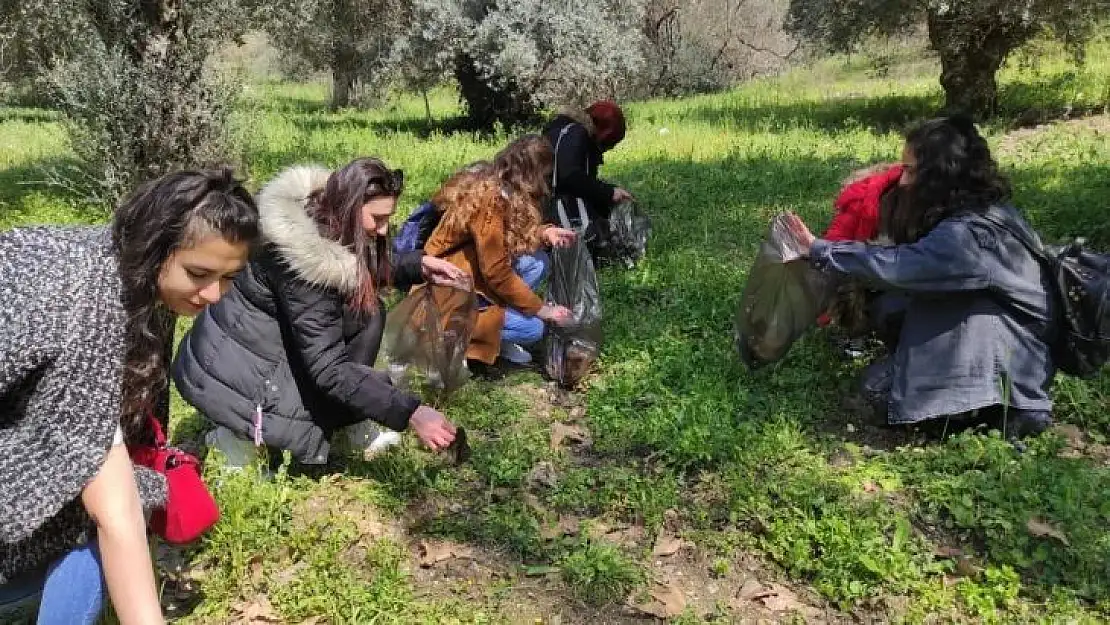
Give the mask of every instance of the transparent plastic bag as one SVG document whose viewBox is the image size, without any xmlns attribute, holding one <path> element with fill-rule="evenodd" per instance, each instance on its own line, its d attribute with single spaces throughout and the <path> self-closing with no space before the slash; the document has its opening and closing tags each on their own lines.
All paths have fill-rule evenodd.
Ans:
<svg viewBox="0 0 1110 625">
<path fill-rule="evenodd" d="M 650 218 L 640 212 L 636 205 L 630 201 L 625 201 L 613 208 L 610 214 L 609 223 L 609 252 L 614 258 L 628 267 L 632 267 L 646 255 L 647 243 L 652 230 Z"/>
<path fill-rule="evenodd" d="M 465 363 L 465 357 L 477 317 L 477 302 L 474 292 L 445 286 L 425 285 L 414 289 L 388 314 L 377 365 L 387 372 L 395 386 L 423 394 L 427 398 L 442 399 L 463 384 L 469 376 Z"/>
<path fill-rule="evenodd" d="M 564 306 L 572 311 L 572 323 L 564 327 L 551 326 L 549 330 L 545 369 L 551 379 L 568 388 L 575 387 L 589 371 L 598 357 L 602 340 L 601 322 L 602 318 L 602 309 L 596 271 L 585 243 L 580 236 L 573 245 L 567 248 L 555 248 L 551 250 L 551 272 L 548 281 L 547 303 Z"/>
<path fill-rule="evenodd" d="M 819 314 L 827 309 L 832 294 L 833 282 L 832 277 L 813 268 L 804 256 L 807 252 L 787 226 L 784 215 L 778 215 L 772 221 L 768 236 L 761 246 L 753 267 L 749 273 L 734 324 L 734 337 L 741 360 L 752 369 L 776 362 L 785 356 L 794 342 L 814 324 Z"/>
</svg>

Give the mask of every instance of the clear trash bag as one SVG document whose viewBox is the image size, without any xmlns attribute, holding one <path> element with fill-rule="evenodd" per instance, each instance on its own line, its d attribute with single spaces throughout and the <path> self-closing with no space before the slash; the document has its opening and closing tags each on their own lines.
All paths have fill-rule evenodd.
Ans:
<svg viewBox="0 0 1110 625">
<path fill-rule="evenodd" d="M 423 394 L 425 398 L 440 400 L 461 386 L 470 375 L 465 365 L 465 357 L 477 317 L 477 303 L 475 294 L 471 291 L 446 286 L 424 285 L 412 290 L 388 315 L 378 359 L 378 367 L 387 372 L 395 386 Z"/>
<path fill-rule="evenodd" d="M 580 236 L 571 247 L 563 248 L 553 248 L 550 253 L 551 261 L 551 272 L 548 281 L 547 304 L 566 306 L 572 313 L 572 322 L 565 327 L 549 326 L 545 371 L 550 378 L 568 389 L 576 386 L 589 371 L 598 357 L 602 340 L 602 308 L 597 277 L 593 262 L 584 240 Z"/>
<path fill-rule="evenodd" d="M 753 267 L 749 273 L 735 320 L 734 337 L 741 360 L 752 369 L 776 362 L 785 356 L 794 342 L 814 324 L 819 314 L 828 307 L 834 286 L 832 277 L 813 268 L 804 256 L 807 252 L 787 226 L 784 215 L 778 215 L 772 221 L 767 239 L 762 243 Z"/>
<path fill-rule="evenodd" d="M 647 243 L 652 231 L 651 219 L 642 213 L 632 201 L 625 201 L 613 208 L 610 214 L 609 223 L 609 254 L 614 258 L 628 267 L 632 267 L 646 255 Z"/>
</svg>

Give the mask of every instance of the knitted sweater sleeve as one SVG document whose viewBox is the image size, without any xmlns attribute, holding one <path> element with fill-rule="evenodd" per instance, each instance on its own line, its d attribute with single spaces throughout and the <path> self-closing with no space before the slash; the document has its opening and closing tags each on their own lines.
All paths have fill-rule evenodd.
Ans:
<svg viewBox="0 0 1110 625">
<path fill-rule="evenodd" d="M 14 543 L 26 538 L 74 500 L 100 470 L 120 420 L 126 314 L 121 307 L 118 271 L 101 232 L 89 228 L 85 231 L 28 231 L 0 236 L 0 288 L 5 296 L 0 304 L 0 424 L 0 514 L 0 543 Z M 148 499 L 165 499 L 165 485 L 154 480 L 145 490 Z"/>
</svg>

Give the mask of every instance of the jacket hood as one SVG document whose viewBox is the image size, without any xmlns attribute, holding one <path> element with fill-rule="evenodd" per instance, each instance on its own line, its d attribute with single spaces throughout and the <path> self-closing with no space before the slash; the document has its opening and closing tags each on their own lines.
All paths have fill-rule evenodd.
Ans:
<svg viewBox="0 0 1110 625">
<path fill-rule="evenodd" d="M 300 278 L 311 284 L 339 290 L 344 293 L 351 293 L 357 290 L 359 283 L 358 259 L 354 253 L 339 243 L 321 235 L 316 224 L 306 211 L 307 199 L 311 193 L 324 187 L 331 173 L 327 168 L 316 166 L 297 166 L 285 170 L 261 189 L 257 196 L 263 240 L 275 248 L 278 254 Z"/>
<path fill-rule="evenodd" d="M 596 127 L 589 114 L 582 108 L 570 106 L 560 108 L 557 112 L 557 116 L 566 117 L 583 126 L 591 138 L 596 138 Z"/>
</svg>

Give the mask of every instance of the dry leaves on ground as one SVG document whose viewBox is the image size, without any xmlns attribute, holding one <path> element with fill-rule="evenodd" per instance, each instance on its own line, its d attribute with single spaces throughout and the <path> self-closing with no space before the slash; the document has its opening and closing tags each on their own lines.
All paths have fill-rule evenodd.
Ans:
<svg viewBox="0 0 1110 625">
<path fill-rule="evenodd" d="M 474 555 L 472 548 L 454 542 L 425 540 L 419 543 L 418 547 L 420 567 L 431 568 L 445 561 L 453 559 L 473 559 Z"/>
<path fill-rule="evenodd" d="M 684 548 L 693 546 L 690 542 L 676 536 L 665 534 L 660 534 L 656 541 L 653 551 L 653 555 L 657 557 L 665 557 L 674 555 Z"/>
<path fill-rule="evenodd" d="M 740 589 L 737 599 L 740 604 L 747 602 L 756 602 L 772 612 L 796 612 L 807 617 L 812 617 L 819 613 L 817 609 L 801 601 L 793 591 L 779 584 L 764 585 L 754 580 L 749 580 Z M 739 609 L 742 605 L 737 605 Z"/>
<path fill-rule="evenodd" d="M 241 616 L 237 622 L 242 625 L 251 625 L 271 623 L 283 623 L 284 621 L 274 610 L 268 599 L 265 595 L 258 595 L 251 600 L 242 602 L 234 606 L 233 610 Z"/>
<path fill-rule="evenodd" d="M 649 600 L 642 603 L 636 603 L 634 598 L 630 598 L 629 605 L 634 609 L 642 613 L 664 619 L 672 618 L 681 614 L 685 610 L 687 602 L 684 593 L 678 588 L 669 584 L 655 583 L 652 587 Z"/>
<path fill-rule="evenodd" d="M 577 425 L 568 425 L 556 422 L 551 425 L 550 436 L 550 446 L 552 450 L 557 450 L 566 442 L 576 445 L 587 444 L 590 440 L 590 436 L 588 431 L 585 427 Z"/>
</svg>

